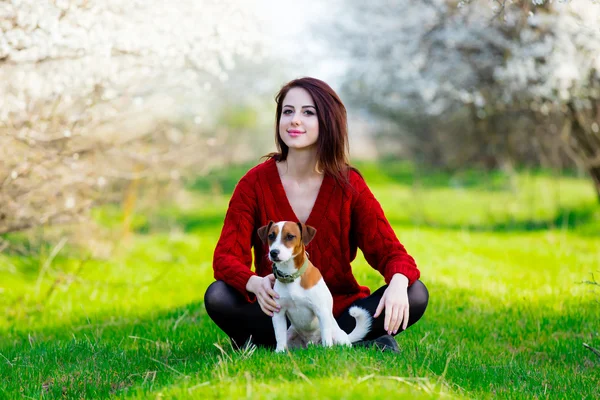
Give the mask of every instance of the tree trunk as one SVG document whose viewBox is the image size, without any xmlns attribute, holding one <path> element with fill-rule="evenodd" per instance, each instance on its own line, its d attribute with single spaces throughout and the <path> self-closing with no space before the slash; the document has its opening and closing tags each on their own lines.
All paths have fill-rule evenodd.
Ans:
<svg viewBox="0 0 600 400">
<path fill-rule="evenodd" d="M 600 134 L 598 134 L 598 128 L 592 128 L 593 124 L 598 124 L 598 107 L 592 107 L 591 113 L 591 118 L 586 118 L 583 112 L 579 112 L 572 101 L 566 104 L 571 114 L 566 118 L 570 118 L 570 123 L 567 121 L 563 130 L 563 137 L 568 145 L 571 149 L 571 155 L 574 155 L 584 165 L 594 182 L 598 202 L 600 203 Z"/>
<path fill-rule="evenodd" d="M 598 203 L 600 203 L 600 167 L 595 167 L 597 168 L 591 168 L 590 167 L 589 172 L 594 182 L 597 196 Z"/>
</svg>

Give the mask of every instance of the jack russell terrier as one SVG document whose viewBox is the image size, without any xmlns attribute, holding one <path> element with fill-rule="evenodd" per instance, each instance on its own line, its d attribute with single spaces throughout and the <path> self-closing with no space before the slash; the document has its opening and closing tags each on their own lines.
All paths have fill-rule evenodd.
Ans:
<svg viewBox="0 0 600 400">
<path fill-rule="evenodd" d="M 280 312 L 273 314 L 273 324 L 277 343 L 276 352 L 284 352 L 286 348 L 305 347 L 310 343 L 320 343 L 328 347 L 336 344 L 349 345 L 364 338 L 371 328 L 371 317 L 368 311 L 360 307 L 354 306 L 349 309 L 349 313 L 356 319 L 356 327 L 349 335 L 339 327 L 332 313 L 333 303 L 332 295 L 324 281 L 320 272 L 308 259 L 305 247 L 313 238 L 316 232 L 315 228 L 299 223 L 284 221 L 275 223 L 271 220 L 268 225 L 259 228 L 257 232 L 262 241 L 269 244 L 269 258 L 273 263 L 273 272 L 276 278 L 274 289 L 279 295 Z M 286 314 L 292 325 L 287 329 Z"/>
</svg>

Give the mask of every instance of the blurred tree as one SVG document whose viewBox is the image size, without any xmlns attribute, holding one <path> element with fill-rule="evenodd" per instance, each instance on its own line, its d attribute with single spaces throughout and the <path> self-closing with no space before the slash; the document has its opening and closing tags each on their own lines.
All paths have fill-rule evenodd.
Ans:
<svg viewBox="0 0 600 400">
<path fill-rule="evenodd" d="M 218 138 L 201 134 L 202 115 L 190 116 L 184 122 L 173 117 L 183 98 L 210 104 L 197 93 L 207 93 L 228 79 L 228 72 L 234 68 L 236 59 L 253 60 L 260 58 L 260 33 L 250 14 L 250 7 L 241 7 L 233 0 L 218 1 L 212 0 L 165 2 L 154 0 L 14 0 L 0 2 L 0 172 L 0 235 L 40 225 L 83 219 L 92 205 L 111 199 L 109 188 L 142 178 L 176 180 L 185 168 L 193 167 L 199 173 L 224 151 Z"/>
<path fill-rule="evenodd" d="M 508 167 L 517 164 L 563 167 L 568 162 L 567 155 L 591 175 L 600 199 L 600 32 L 597 27 L 600 22 L 600 6 L 592 2 L 548 3 L 541 1 L 494 1 L 490 2 L 433 0 L 419 2 L 375 0 L 367 3 L 355 1 L 343 3 L 333 34 L 334 43 L 345 43 L 335 48 L 345 56 L 350 69 L 343 89 L 356 105 L 367 107 L 373 114 L 393 123 L 384 138 L 401 140 L 406 153 L 430 164 L 451 168 L 467 165 L 482 165 L 488 167 Z"/>
</svg>

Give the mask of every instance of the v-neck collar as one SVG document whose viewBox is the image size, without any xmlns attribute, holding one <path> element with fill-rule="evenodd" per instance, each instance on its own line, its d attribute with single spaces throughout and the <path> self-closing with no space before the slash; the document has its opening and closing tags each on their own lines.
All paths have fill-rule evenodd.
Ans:
<svg viewBox="0 0 600 400">
<path fill-rule="evenodd" d="M 315 227 L 324 214 L 327 205 L 335 187 L 333 178 L 329 174 L 325 174 L 312 209 L 305 223 L 307 225 Z M 282 183 L 277 167 L 275 159 L 271 158 L 268 162 L 271 164 L 268 169 L 270 180 L 273 184 L 273 188 L 277 196 L 282 199 L 282 206 L 285 220 L 300 222 L 293 209 L 290 203 Z"/>
</svg>

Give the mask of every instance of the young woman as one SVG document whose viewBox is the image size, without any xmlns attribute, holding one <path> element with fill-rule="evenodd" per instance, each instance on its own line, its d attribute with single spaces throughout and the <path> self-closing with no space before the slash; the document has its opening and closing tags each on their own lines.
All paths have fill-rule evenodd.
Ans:
<svg viewBox="0 0 600 400">
<path fill-rule="evenodd" d="M 257 229 L 271 221 L 299 221 L 316 228 L 317 233 L 306 249 L 312 262 L 320 271 L 334 298 L 333 313 L 342 329 L 350 333 L 356 322 L 348 313 L 350 306 L 357 305 L 369 310 L 374 318 L 371 331 L 362 344 L 373 344 L 397 352 L 397 343 L 392 337 L 420 319 L 428 304 L 428 290 L 419 280 L 420 273 L 413 259 L 398 240 L 378 202 L 357 170 L 351 167 L 348 160 L 348 140 L 346 110 L 338 96 L 325 82 L 312 78 L 302 78 L 291 81 L 282 88 L 276 97 L 276 141 L 278 152 L 267 155 L 267 160 L 250 170 L 238 183 L 229 204 L 220 238 L 215 249 L 213 265 L 216 282 L 210 285 L 205 295 L 205 305 L 208 315 L 231 338 L 235 345 L 242 346 L 248 339 L 260 346 L 274 347 L 276 343 L 271 316 L 279 310 L 271 264 L 267 256 L 268 247 L 257 236 Z M 360 286 L 353 275 L 350 263 L 355 259 L 357 247 L 361 249 L 368 263 L 382 274 L 387 284 L 371 294 L 368 287 Z M 251 270 L 253 247 L 255 272 Z"/>
</svg>

